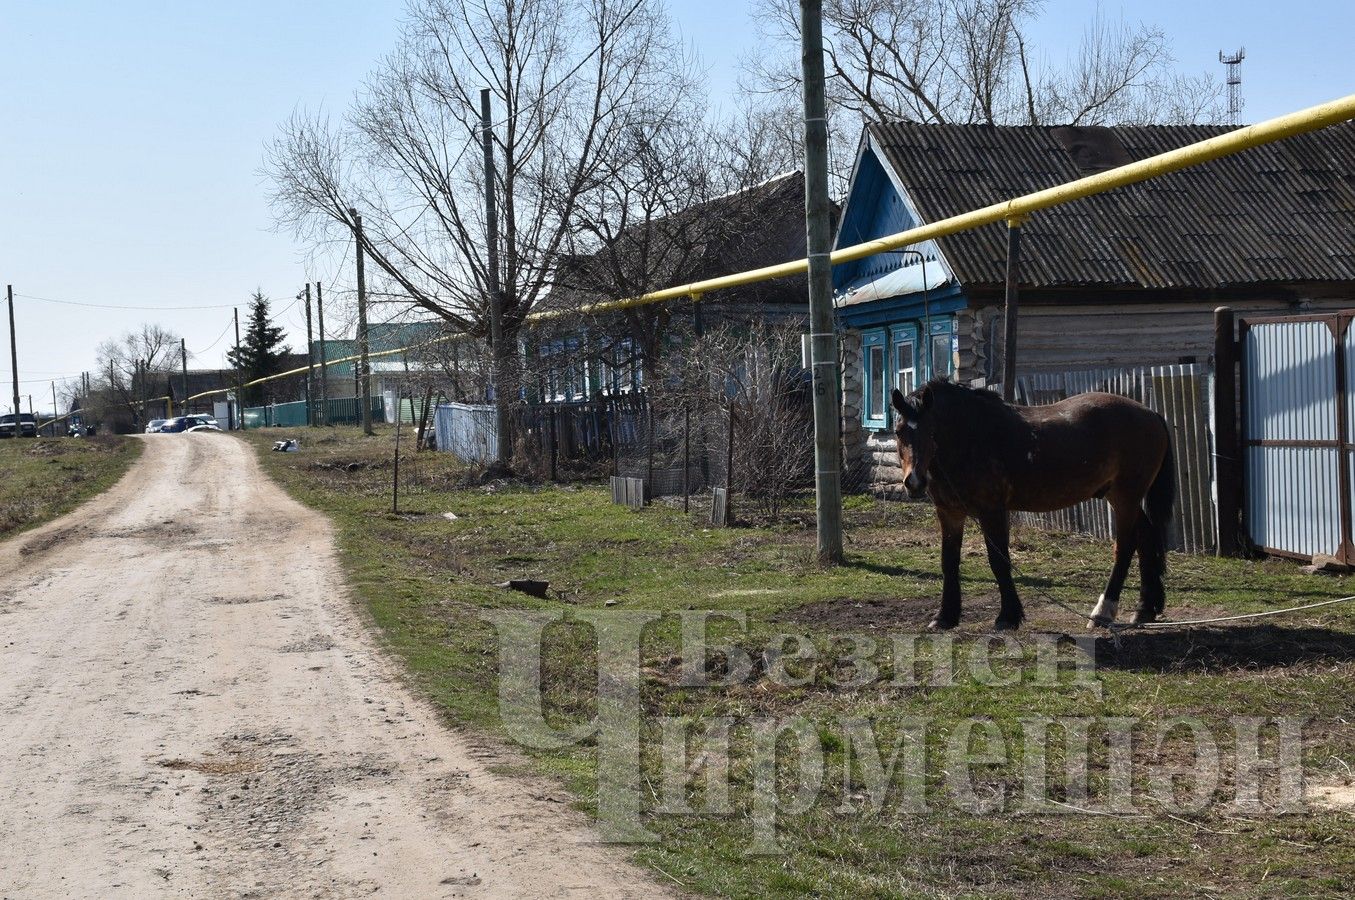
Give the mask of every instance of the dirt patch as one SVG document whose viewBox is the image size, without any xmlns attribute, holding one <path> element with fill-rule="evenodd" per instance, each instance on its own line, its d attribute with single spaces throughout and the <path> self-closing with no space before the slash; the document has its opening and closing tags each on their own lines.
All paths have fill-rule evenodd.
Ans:
<svg viewBox="0 0 1355 900">
<path fill-rule="evenodd" d="M 1320 627 L 1234 624 L 1222 624 L 1215 626 L 1157 630 L 1133 630 L 1121 633 L 1119 653 L 1106 639 L 1107 654 L 1099 657 L 1105 665 L 1124 669 L 1165 673 L 1196 672 L 1243 675 L 1268 670 L 1285 670 L 1286 675 L 1310 674 L 1315 667 L 1329 670 L 1334 666 L 1355 666 L 1355 634 Z M 1182 610 L 1170 617 L 1182 620 L 1210 615 L 1204 611 Z"/>
<path fill-rule="evenodd" d="M 19 553 L 24 556 L 39 554 L 50 550 L 80 532 L 83 526 L 77 525 L 57 529 L 42 535 L 27 542 L 20 548 Z"/>
<path fill-rule="evenodd" d="M 278 651 L 284 653 L 302 653 L 323 651 L 331 649 L 335 646 L 335 642 L 329 635 L 315 634 L 308 638 L 283 645 Z"/>
<path fill-rule="evenodd" d="M 1348 780 L 1317 782 L 1310 781 L 1305 787 L 1305 799 L 1310 807 L 1321 810 L 1350 812 L 1355 813 L 1355 785 Z"/>
<path fill-rule="evenodd" d="M 217 776 L 234 775 L 258 772 L 264 767 L 264 762 L 259 759 L 236 754 L 227 754 L 219 756 L 209 756 L 200 760 L 171 759 L 160 761 L 159 765 L 164 768 L 176 771 L 185 770 L 195 771 L 204 774 Z"/>
<path fill-rule="evenodd" d="M 276 593 L 271 595 L 225 596 L 214 596 L 205 598 L 203 602 L 215 605 L 240 605 L 275 601 L 286 599 L 285 595 Z"/>
<path fill-rule="evenodd" d="M 55 457 L 64 455 L 71 451 L 70 445 L 64 442 L 58 441 L 39 441 L 25 451 L 28 455 L 36 457 Z"/>
<path fill-rule="evenodd" d="M 878 597 L 874 598 L 839 598 L 809 603 L 787 612 L 778 618 L 818 631 L 836 631 L 841 632 L 879 630 L 914 632 L 925 630 L 939 610 L 939 601 L 933 597 L 919 598 Z M 960 632 L 988 631 L 996 617 L 999 605 L 996 593 L 965 600 Z"/>
<path fill-rule="evenodd" d="M 182 521 L 165 520 L 161 522 L 132 528 L 113 530 L 106 532 L 111 537 L 130 539 L 137 539 L 155 542 L 159 542 L 172 540 L 176 541 L 199 534 L 199 529 L 191 523 Z"/>
</svg>

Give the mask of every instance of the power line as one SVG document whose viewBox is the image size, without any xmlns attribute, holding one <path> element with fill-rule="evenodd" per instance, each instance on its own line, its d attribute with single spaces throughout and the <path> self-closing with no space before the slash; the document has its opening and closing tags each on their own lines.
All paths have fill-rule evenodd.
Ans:
<svg viewBox="0 0 1355 900">
<path fill-rule="evenodd" d="M 226 326 L 218 337 L 208 346 L 197 351 L 194 351 L 194 355 L 207 353 L 220 343 L 232 326 L 233 322 L 228 322 Z"/>
<path fill-rule="evenodd" d="M 242 304 L 196 305 L 186 306 L 146 306 L 103 304 L 36 296 L 16 292 L 15 296 L 50 303 L 91 308 L 144 311 L 172 311 L 222 309 L 234 308 Z"/>
</svg>

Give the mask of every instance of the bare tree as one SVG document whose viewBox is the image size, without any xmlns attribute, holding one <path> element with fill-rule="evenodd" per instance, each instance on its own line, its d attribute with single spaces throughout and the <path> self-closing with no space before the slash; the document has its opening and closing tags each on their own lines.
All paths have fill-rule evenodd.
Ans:
<svg viewBox="0 0 1355 900">
<path fill-rule="evenodd" d="M 159 325 L 148 323 L 118 338 L 106 340 L 96 350 L 96 374 L 94 384 L 109 408 L 103 412 L 110 416 L 115 408 L 131 412 L 133 421 L 139 417 L 141 406 L 161 389 L 179 362 L 180 337 Z"/>
<path fill-rule="evenodd" d="M 278 223 L 319 244 L 350 239 L 352 206 L 364 213 L 365 251 L 376 268 L 373 296 L 418 307 L 475 336 L 489 338 L 489 311 L 479 92 L 487 86 L 494 100 L 495 191 L 500 215 L 499 255 L 505 345 L 497 353 L 511 359 L 524 318 L 547 290 L 555 258 L 566 241 L 581 197 L 597 188 L 608 161 L 672 90 L 672 61 L 683 59 L 658 0 L 411 0 L 399 47 L 374 72 L 343 121 L 301 111 L 285 122 L 266 152 L 264 170 L 273 183 L 272 199 Z"/>
<path fill-rule="evenodd" d="M 666 105 L 614 144 L 615 155 L 604 159 L 594 188 L 579 197 L 574 225 L 556 270 L 549 306 L 570 314 L 559 330 L 539 329 L 541 339 L 560 346 L 562 336 L 577 341 L 586 332 L 588 341 L 574 352 L 591 358 L 594 366 L 625 368 L 638 363 L 650 384 L 657 379 L 676 308 L 687 301 L 629 306 L 619 311 L 589 313 L 590 305 L 640 297 L 649 292 L 743 268 L 791 259 L 803 250 L 785 246 L 780 206 L 786 195 L 784 178 L 798 167 L 798 143 L 771 107 L 744 105 L 721 119 L 709 115 L 696 81 L 674 86 Z M 800 208 L 802 189 L 791 184 L 794 207 Z M 803 234 L 803 222 L 798 217 L 793 234 Z"/>
<path fill-rule="evenodd" d="M 1040 0 L 826 0 L 824 14 L 829 101 L 839 132 L 856 135 L 858 122 L 905 121 L 972 124 L 1132 124 L 1222 121 L 1221 84 L 1207 76 L 1187 78 L 1173 71 L 1169 43 L 1161 28 L 1110 21 L 1097 12 L 1063 65 L 1057 64 L 1029 43 L 1029 27 L 1042 11 Z M 798 4 L 793 0 L 756 0 L 755 18 L 764 41 L 787 51 L 779 55 L 760 53 L 745 64 L 752 87 L 783 97 L 799 86 L 799 68 L 790 51 L 799 46 Z M 838 145 L 834 168 L 841 178 L 850 169 L 849 148 Z"/>
</svg>

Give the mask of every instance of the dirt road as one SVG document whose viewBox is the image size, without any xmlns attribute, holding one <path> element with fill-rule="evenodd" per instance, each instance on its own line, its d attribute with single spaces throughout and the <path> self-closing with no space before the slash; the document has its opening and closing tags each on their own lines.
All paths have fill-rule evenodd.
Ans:
<svg viewBox="0 0 1355 900">
<path fill-rule="evenodd" d="M 546 783 L 493 774 L 497 753 L 441 726 L 434 712 L 399 683 L 345 594 L 327 521 L 293 501 L 262 475 L 248 447 L 226 435 L 165 435 L 148 437 L 146 452 L 121 484 L 72 515 L 0 546 L 0 897 L 315 896 L 471 897 L 654 896 L 664 892 L 609 847 L 596 844 L 586 821 L 552 796 Z"/>
</svg>

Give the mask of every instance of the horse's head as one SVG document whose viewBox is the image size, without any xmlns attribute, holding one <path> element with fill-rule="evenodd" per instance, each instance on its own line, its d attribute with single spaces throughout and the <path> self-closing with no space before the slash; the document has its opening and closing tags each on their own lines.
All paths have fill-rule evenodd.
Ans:
<svg viewBox="0 0 1355 900">
<path fill-rule="evenodd" d="M 897 447 L 906 491 L 913 499 L 921 498 L 926 492 L 928 484 L 927 470 L 930 466 L 936 451 L 935 438 L 935 417 L 932 413 L 933 399 L 932 387 L 928 385 L 907 396 L 897 389 L 892 391 L 891 402 L 897 414 L 895 427 Z"/>
</svg>

